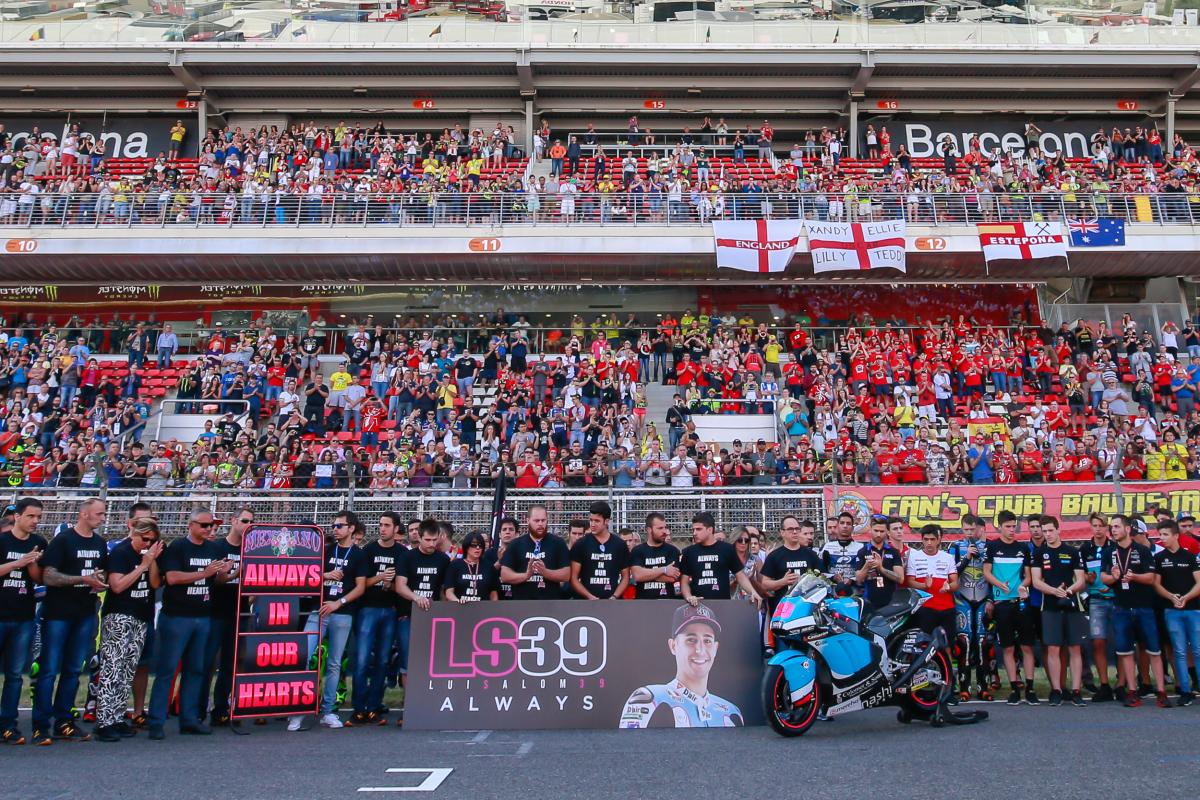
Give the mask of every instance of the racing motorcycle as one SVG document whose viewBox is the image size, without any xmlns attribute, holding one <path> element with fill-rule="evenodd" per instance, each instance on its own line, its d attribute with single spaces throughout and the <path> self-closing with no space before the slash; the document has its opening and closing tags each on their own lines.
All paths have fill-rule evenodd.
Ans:
<svg viewBox="0 0 1200 800">
<path fill-rule="evenodd" d="M 898 705 L 897 719 L 903 723 L 924 719 L 934 725 L 976 723 L 987 718 L 987 711 L 956 712 L 949 709 L 953 678 L 945 632 L 939 627 L 930 635 L 910 625 L 910 618 L 931 596 L 923 591 L 898 589 L 889 605 L 878 610 L 868 608 L 860 597 L 835 597 L 833 584 L 818 572 L 805 573 L 777 606 L 770 623 L 777 651 L 768 661 L 760 690 L 766 718 L 773 729 L 783 736 L 800 736 L 809 730 L 822 710 L 828 717 L 888 705 Z"/>
</svg>

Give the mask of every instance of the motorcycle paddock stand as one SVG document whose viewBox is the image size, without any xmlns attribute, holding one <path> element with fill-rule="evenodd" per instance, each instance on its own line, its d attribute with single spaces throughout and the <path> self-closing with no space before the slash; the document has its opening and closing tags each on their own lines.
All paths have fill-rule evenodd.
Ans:
<svg viewBox="0 0 1200 800">
<path fill-rule="evenodd" d="M 961 725 L 974 724 L 988 719 L 989 713 L 984 710 L 960 711 L 953 710 L 948 702 L 952 693 L 952 686 L 944 685 L 941 690 L 938 703 L 935 710 L 931 712 L 920 712 L 907 707 L 902 707 L 897 713 L 897 720 L 903 724 L 907 724 L 915 720 L 926 721 L 930 723 L 931 727 L 938 728 L 947 725 Z"/>
</svg>

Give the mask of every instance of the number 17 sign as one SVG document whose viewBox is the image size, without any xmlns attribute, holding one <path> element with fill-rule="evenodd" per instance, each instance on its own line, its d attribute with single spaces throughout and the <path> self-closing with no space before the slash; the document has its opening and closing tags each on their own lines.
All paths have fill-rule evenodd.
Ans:
<svg viewBox="0 0 1200 800">
<path fill-rule="evenodd" d="M 234 669 L 232 716 L 238 718 L 316 713 L 319 701 L 319 670 L 309 667 L 308 638 L 304 631 L 307 614 L 316 614 L 322 594 L 324 561 L 324 535 L 318 527 L 303 525 L 255 525 L 246 531 L 242 544 L 237 641 Z"/>
</svg>

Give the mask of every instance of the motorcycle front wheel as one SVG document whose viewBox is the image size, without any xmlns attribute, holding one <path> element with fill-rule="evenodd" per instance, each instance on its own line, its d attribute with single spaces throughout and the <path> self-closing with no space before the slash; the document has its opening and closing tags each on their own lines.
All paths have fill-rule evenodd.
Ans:
<svg viewBox="0 0 1200 800">
<path fill-rule="evenodd" d="M 768 665 L 762 680 L 761 691 L 765 715 L 770 725 L 775 732 L 783 736 L 799 736 L 807 732 L 817 718 L 820 702 L 820 683 L 814 683 L 812 693 L 798 703 L 794 703 L 791 698 L 791 692 L 783 668 L 777 665 Z"/>
</svg>

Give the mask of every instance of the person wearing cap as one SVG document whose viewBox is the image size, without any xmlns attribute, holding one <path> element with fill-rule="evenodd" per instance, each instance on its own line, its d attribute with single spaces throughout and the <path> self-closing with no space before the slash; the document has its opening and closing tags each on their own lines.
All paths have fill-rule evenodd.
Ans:
<svg viewBox="0 0 1200 800">
<path fill-rule="evenodd" d="M 721 625 L 711 608 L 699 603 L 679 605 L 673 614 L 667 646 L 676 662 L 676 676 L 668 683 L 646 685 L 633 690 L 622 711 L 617 727 L 627 729 L 658 727 L 741 727 L 744 723 L 742 713 L 734 703 L 709 692 L 709 679 L 718 654 Z"/>
<path fill-rule="evenodd" d="M 216 522 L 208 510 L 197 510 L 189 518 L 187 536 L 172 542 L 163 553 L 158 564 L 165 586 L 162 609 L 157 621 L 155 680 L 151 694 L 149 721 L 149 739 L 163 740 L 170 692 L 178 666 L 182 661 L 179 722 L 180 733 L 206 735 L 212 731 L 202 720 L 207 700 L 200 695 L 207 682 L 207 666 L 205 660 L 213 607 L 212 588 L 216 583 L 228 581 L 236 564 L 225 558 L 226 548 L 211 538 Z"/>
</svg>

